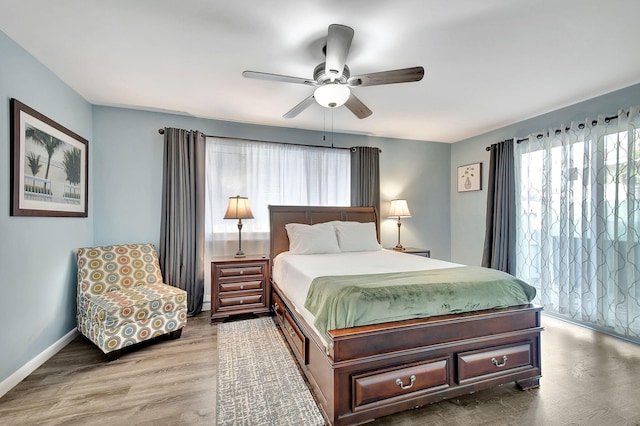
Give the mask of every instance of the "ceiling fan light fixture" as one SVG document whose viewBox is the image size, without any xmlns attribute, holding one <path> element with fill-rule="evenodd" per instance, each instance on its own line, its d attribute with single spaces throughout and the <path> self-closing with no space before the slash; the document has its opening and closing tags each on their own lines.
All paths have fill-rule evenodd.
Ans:
<svg viewBox="0 0 640 426">
<path fill-rule="evenodd" d="M 335 108 L 344 105 L 350 96 L 350 89 L 345 85 L 337 83 L 331 83 L 320 86 L 314 91 L 314 97 L 317 103 L 326 108 Z"/>
</svg>

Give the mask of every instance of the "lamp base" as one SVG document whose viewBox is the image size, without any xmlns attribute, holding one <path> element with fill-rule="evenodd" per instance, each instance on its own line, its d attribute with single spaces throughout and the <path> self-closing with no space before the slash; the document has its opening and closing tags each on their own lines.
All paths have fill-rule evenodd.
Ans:
<svg viewBox="0 0 640 426">
<path fill-rule="evenodd" d="M 400 216 L 398 216 L 397 224 L 398 230 L 398 234 L 397 243 L 395 247 L 394 248 L 395 251 L 405 251 L 405 249 L 401 244 L 400 235 L 401 225 Z"/>
<path fill-rule="evenodd" d="M 234 257 L 237 258 L 242 258 L 246 257 L 242 249 L 242 245 L 241 232 L 243 226 L 242 221 L 242 219 L 240 218 L 237 225 L 238 229 L 238 250 Z"/>
</svg>

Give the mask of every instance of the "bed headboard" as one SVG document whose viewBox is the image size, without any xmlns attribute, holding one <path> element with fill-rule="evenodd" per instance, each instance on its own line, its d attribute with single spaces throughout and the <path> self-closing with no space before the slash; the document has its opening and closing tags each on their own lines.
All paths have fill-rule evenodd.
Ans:
<svg viewBox="0 0 640 426">
<path fill-rule="evenodd" d="M 377 211 L 374 207 L 328 207 L 324 206 L 320 207 L 316 206 L 277 206 L 269 205 L 270 223 L 270 256 L 271 260 L 280 253 L 289 249 L 289 242 L 287 233 L 285 227 L 286 223 L 301 223 L 310 225 L 337 220 L 345 221 L 372 222 L 376 223 L 376 232 L 379 240 L 379 223 Z"/>
</svg>

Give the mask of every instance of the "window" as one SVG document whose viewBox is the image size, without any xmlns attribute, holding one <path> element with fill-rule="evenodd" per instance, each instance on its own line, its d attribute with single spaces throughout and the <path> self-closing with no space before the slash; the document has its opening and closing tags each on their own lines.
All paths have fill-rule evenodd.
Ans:
<svg viewBox="0 0 640 426">
<path fill-rule="evenodd" d="M 238 247 L 238 234 L 237 221 L 223 219 L 229 197 L 239 195 L 248 197 L 254 219 L 243 220 L 242 243 L 244 253 L 268 254 L 269 226 L 268 205 L 323 205 L 350 206 L 350 151 L 345 149 L 321 148 L 287 144 L 259 142 L 234 139 L 207 138 L 207 155 L 206 220 L 205 231 L 209 255 L 233 255 Z"/>
</svg>

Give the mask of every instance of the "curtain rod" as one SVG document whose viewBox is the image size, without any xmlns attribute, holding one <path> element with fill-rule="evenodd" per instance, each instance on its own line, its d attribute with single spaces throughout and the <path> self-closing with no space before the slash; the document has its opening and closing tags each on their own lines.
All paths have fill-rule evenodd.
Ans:
<svg viewBox="0 0 640 426">
<path fill-rule="evenodd" d="M 604 122 L 607 123 L 614 119 L 616 119 L 619 117 L 616 115 L 614 116 L 604 117 Z M 526 138 L 517 139 L 516 142 L 518 144 L 525 141 L 529 141 L 529 137 L 524 137 Z M 541 133 L 536 135 L 536 139 L 541 139 L 546 135 Z M 586 125 L 584 123 L 580 123 L 578 126 L 579 129 L 583 129 Z M 592 127 L 593 126 L 597 125 L 598 121 L 594 119 L 591 123 Z M 561 129 L 557 129 L 554 131 L 556 135 L 560 134 L 562 130 Z M 487 151 L 491 151 L 491 146 L 488 146 L 484 149 Z M 565 131 L 569 131 L 571 128 L 566 126 Z M 549 132 L 545 133 L 548 137 Z"/>
<path fill-rule="evenodd" d="M 331 146 L 313 145 L 300 144 L 287 142 L 280 142 L 263 140 L 232 137 L 212 135 L 204 134 L 205 137 L 210 137 L 222 139 L 240 139 L 251 142 L 274 143 L 297 146 L 311 147 L 316 148 L 339 149 L 350 150 L 355 151 L 355 148 L 350 148 L 336 147 L 332 144 Z M 164 134 L 164 128 L 157 129 L 160 135 Z M 380 154 L 382 151 L 380 148 L 379 150 Z"/>
</svg>

